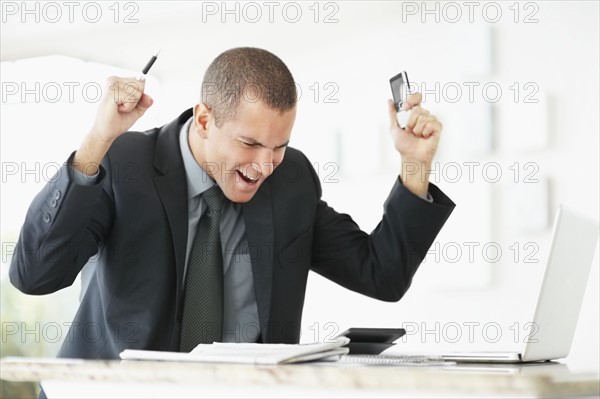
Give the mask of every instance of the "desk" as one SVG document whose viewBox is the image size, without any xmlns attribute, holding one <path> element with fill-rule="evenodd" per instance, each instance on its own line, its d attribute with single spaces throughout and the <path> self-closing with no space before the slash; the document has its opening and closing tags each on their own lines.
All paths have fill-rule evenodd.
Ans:
<svg viewBox="0 0 600 399">
<path fill-rule="evenodd" d="M 11 381 L 41 381 L 49 398 L 129 397 L 269 397 L 309 396 L 331 397 L 509 397 L 599 396 L 600 392 L 598 374 L 572 374 L 565 364 L 551 362 L 547 364 L 514 366 L 471 366 L 461 365 L 442 367 L 336 366 L 331 364 L 317 363 L 275 366 L 257 366 L 237 364 L 209 364 L 143 361 L 96 361 L 69 359 L 8 358 L 0 360 L 0 378 Z"/>
</svg>

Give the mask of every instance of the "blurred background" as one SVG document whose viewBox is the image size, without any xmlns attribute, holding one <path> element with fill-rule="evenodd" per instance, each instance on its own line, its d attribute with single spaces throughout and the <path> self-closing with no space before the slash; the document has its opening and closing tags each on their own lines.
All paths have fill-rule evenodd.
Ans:
<svg viewBox="0 0 600 399">
<path fill-rule="evenodd" d="M 416 352 L 447 350 L 519 350 L 530 336 L 531 320 L 549 248 L 554 217 L 561 202 L 599 220 L 599 147 L 598 138 L 599 2 L 582 1 L 446 2 L 381 1 L 217 2 L 140 1 L 116 2 L 2 2 L 0 147 L 2 171 L 1 210 L 1 356 L 55 356 L 78 306 L 79 284 L 46 297 L 25 296 L 11 286 L 6 274 L 28 204 L 78 145 L 90 127 L 107 75 L 136 76 L 154 52 L 162 50 L 149 76 L 146 90 L 156 103 L 132 129 L 141 130 L 165 124 L 198 101 L 205 67 L 221 52 L 234 46 L 262 47 L 278 55 L 290 67 L 299 88 L 298 114 L 290 145 L 305 151 L 319 175 L 325 200 L 339 211 L 350 214 L 365 231 L 371 231 L 381 219 L 383 204 L 399 172 L 399 159 L 388 134 L 387 99 L 391 97 L 388 79 L 406 69 L 414 90 L 423 92 L 424 106 L 445 124 L 431 179 L 458 205 L 421 266 L 408 293 L 399 303 L 384 303 L 350 292 L 315 274 L 310 275 L 302 326 L 302 342 L 322 341 L 350 327 L 405 327 L 408 332 L 393 351 Z M 599 353 L 598 252 L 597 248 L 569 360 L 570 370 L 598 371 Z M 31 387 L 3 385 L 3 395 L 29 395 Z"/>
</svg>

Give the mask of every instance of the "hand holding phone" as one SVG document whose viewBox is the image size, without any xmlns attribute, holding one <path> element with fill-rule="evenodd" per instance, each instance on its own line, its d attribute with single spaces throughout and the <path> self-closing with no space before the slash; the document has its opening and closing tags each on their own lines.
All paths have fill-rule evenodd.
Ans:
<svg viewBox="0 0 600 399">
<path fill-rule="evenodd" d="M 409 94 L 409 82 L 407 74 L 404 70 L 398 74 L 390 79 L 390 85 L 392 92 L 394 104 L 397 115 L 397 119 L 399 126 L 403 129 L 405 129 L 410 113 L 402 110 L 402 106 L 407 100 Z"/>
</svg>

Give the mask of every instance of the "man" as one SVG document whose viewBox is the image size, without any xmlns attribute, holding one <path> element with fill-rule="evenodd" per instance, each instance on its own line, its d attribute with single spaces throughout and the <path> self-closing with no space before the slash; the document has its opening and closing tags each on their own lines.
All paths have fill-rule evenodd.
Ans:
<svg viewBox="0 0 600 399">
<path fill-rule="evenodd" d="M 111 77 L 93 126 L 78 149 L 31 204 L 11 263 L 10 280 L 19 290 L 31 294 L 48 294 L 71 285 L 89 258 L 97 254 L 96 268 L 58 356 L 84 358 L 116 358 L 124 348 L 189 351 L 198 343 L 218 341 L 298 343 L 308 270 L 314 271 L 350 289 L 388 302 L 401 299 L 425 254 L 455 205 L 436 186 L 428 183 L 427 172 L 437 148 L 442 127 L 438 120 L 420 107 L 421 95 L 413 94 L 403 108 L 412 112 L 406 129 L 398 128 L 393 103 L 388 102 L 393 142 L 401 157 L 401 170 L 412 170 L 398 176 L 385 205 L 382 221 L 370 235 L 361 231 L 348 215 L 337 213 L 321 199 L 321 186 L 309 160 L 299 151 L 288 146 L 296 113 L 296 90 L 292 75 L 279 58 L 263 49 L 235 48 L 216 57 L 204 76 L 201 102 L 169 124 L 144 132 L 126 132 L 153 103 L 139 80 Z"/>
</svg>

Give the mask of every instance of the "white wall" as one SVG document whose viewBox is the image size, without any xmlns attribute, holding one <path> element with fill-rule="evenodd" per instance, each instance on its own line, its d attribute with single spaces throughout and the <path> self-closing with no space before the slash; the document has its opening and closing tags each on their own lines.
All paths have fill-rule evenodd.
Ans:
<svg viewBox="0 0 600 399">
<path fill-rule="evenodd" d="M 60 22 L 50 23 L 56 12 L 39 2 L 37 11 L 23 15 L 19 2 L 4 2 L 2 32 L 2 82 L 15 81 L 8 72 L 19 59 L 58 54 L 135 71 L 142 67 L 151 53 L 161 47 L 162 53 L 154 68 L 156 106 L 138 126 L 142 128 L 170 121 L 198 98 L 202 73 L 213 58 L 228 47 L 248 45 L 270 49 L 287 63 L 303 91 L 291 145 L 302 148 L 318 166 L 326 200 L 339 210 L 351 214 L 367 232 L 373 228 L 380 217 L 382 205 L 398 171 L 398 160 L 387 134 L 386 100 L 389 96 L 388 79 L 404 68 L 426 94 L 424 106 L 440 117 L 445 126 L 438 156 L 438 184 L 458 205 L 437 241 L 443 256 L 430 255 L 416 275 L 411 289 L 399 304 L 382 303 L 349 292 L 317 276 L 311 276 L 303 321 L 303 340 L 322 339 L 330 332 L 353 326 L 405 326 L 433 330 L 439 321 L 439 343 L 434 333 L 410 335 L 401 350 L 464 349 L 468 342 L 468 323 L 475 321 L 473 346 L 489 350 L 503 347 L 518 348 L 514 328 L 520 328 L 517 342 L 526 338 L 522 326 L 532 314 L 549 245 L 552 217 L 558 203 L 567 203 L 598 220 L 598 2 L 477 2 L 471 16 L 464 2 L 428 2 L 426 14 L 421 2 L 354 2 L 319 3 L 317 22 L 313 2 L 277 3 L 270 23 L 266 3 L 227 3 L 233 14 L 223 14 L 222 2 L 140 2 L 120 3 L 117 24 L 110 3 L 97 3 L 103 15 L 97 23 L 89 23 L 93 9 L 76 8 L 70 23 L 64 6 Z M 51 109 L 56 118 L 44 117 L 52 105 L 42 99 L 30 120 L 18 119 L 20 128 L 8 125 L 16 97 L 2 103 L 1 162 L 63 162 L 92 121 L 82 118 L 64 134 L 61 115 L 69 115 L 69 106 Z M 597 249 L 570 358 L 581 368 L 598 368 L 598 256 Z M 22 184 L 7 177 L 11 192 L 2 191 L 2 243 L 14 241 L 30 199 L 43 182 Z M 503 333 L 497 344 L 488 343 L 494 332 L 482 333 L 485 323 L 497 323 Z M 493 264 L 480 250 L 488 243 L 501 248 L 502 254 Z M 59 70 L 46 70 L 50 80 L 62 83 L 71 79 Z M 443 333 L 453 335 L 458 324 L 464 337 L 452 345 Z M 500 169 L 503 178 L 491 184 L 494 169 L 482 169 L 491 165 Z M 465 243 L 477 243 L 473 259 L 469 259 Z M 471 182 L 466 164 L 478 162 Z M 15 191 L 19 200 L 6 207 L 5 202 Z M 123 23 L 124 16 L 133 12 L 137 22 Z M 260 22 L 252 23 L 256 8 L 262 11 Z M 455 247 L 463 251 L 457 262 L 453 261 Z M 453 183 L 455 165 L 463 176 Z M 295 10 L 300 9 L 303 16 L 294 24 Z M 81 104 L 92 116 L 94 104 Z M 533 264 L 522 259 L 533 250 Z M 368 198 L 355 195 L 367 186 Z M 536 182 L 526 183 L 527 174 L 532 172 Z M 334 170 L 336 183 L 325 179 Z M 514 263 L 515 246 L 519 248 L 519 261 Z M 338 22 L 323 23 L 327 14 Z M 462 89 L 461 97 L 455 102 L 456 88 Z M 326 163 L 335 162 L 339 169 L 330 169 Z M 503 94 L 493 100 L 498 86 Z M 454 24 L 457 10 L 463 16 Z M 468 86 L 475 88 L 470 99 Z"/>
</svg>

